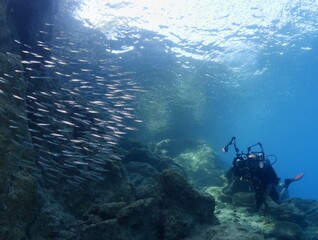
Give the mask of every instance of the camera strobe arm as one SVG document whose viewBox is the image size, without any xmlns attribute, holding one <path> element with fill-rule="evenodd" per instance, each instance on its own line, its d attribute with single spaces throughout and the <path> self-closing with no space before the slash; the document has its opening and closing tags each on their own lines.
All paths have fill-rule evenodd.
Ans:
<svg viewBox="0 0 318 240">
<path fill-rule="evenodd" d="M 228 147 L 231 145 L 233 145 L 235 149 L 237 155 L 239 152 L 239 150 L 236 145 L 236 137 L 232 137 L 229 143 L 223 147 L 222 146 L 222 151 L 224 152 L 228 152 Z"/>
</svg>

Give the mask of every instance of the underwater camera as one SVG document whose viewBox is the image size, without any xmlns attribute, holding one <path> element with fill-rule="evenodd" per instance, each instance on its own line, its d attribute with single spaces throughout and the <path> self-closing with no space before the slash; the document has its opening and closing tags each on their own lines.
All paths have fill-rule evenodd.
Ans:
<svg viewBox="0 0 318 240">
<path fill-rule="evenodd" d="M 252 173 L 256 172 L 260 169 L 262 169 L 272 165 L 277 161 L 277 157 L 273 154 L 267 155 L 264 152 L 263 145 L 259 142 L 247 148 L 247 152 L 240 152 L 236 145 L 236 137 L 232 137 L 229 143 L 225 145 L 222 149 L 223 152 L 228 152 L 229 148 L 229 147 L 233 145 L 234 149 L 235 149 L 236 155 L 233 160 L 232 165 L 233 163 L 233 168 L 234 174 L 243 177 L 249 177 L 248 175 Z M 260 151 L 251 151 L 252 149 L 253 148 L 258 146 L 260 149 Z M 273 162 L 270 161 L 270 158 L 274 158 Z"/>
</svg>

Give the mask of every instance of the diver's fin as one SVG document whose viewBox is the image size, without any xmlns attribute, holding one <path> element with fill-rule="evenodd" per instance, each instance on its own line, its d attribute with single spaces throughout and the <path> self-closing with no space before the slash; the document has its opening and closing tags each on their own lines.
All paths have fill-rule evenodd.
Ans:
<svg viewBox="0 0 318 240">
<path fill-rule="evenodd" d="M 292 177 L 292 181 L 297 181 L 301 179 L 304 175 L 304 173 L 300 173 L 295 176 L 294 177 L 293 179 Z"/>
<path fill-rule="evenodd" d="M 300 180 L 304 175 L 304 173 L 300 173 L 298 174 L 292 178 L 290 179 L 285 179 L 285 187 L 287 188 L 292 182 Z"/>
</svg>

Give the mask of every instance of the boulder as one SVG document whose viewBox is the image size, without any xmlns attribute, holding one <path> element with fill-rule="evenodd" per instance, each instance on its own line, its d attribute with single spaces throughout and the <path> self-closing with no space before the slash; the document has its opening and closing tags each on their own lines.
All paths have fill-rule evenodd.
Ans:
<svg viewBox="0 0 318 240">
<path fill-rule="evenodd" d="M 183 176 L 172 170 L 164 170 L 159 176 L 153 190 L 149 195 L 130 203 L 119 202 L 102 204 L 91 209 L 85 218 L 86 220 L 82 235 L 84 239 L 125 239 L 137 239 L 172 240 L 183 239 L 190 235 L 197 227 L 209 225 L 218 224 L 218 219 L 214 216 L 215 200 L 211 196 L 202 194 L 195 190 L 183 177 Z M 114 221 L 116 215 L 116 224 Z"/>
<path fill-rule="evenodd" d="M 225 183 L 221 176 L 224 172 L 225 167 L 222 161 L 215 153 L 205 141 L 193 140 L 167 139 L 157 143 L 155 147 L 155 151 L 158 155 L 171 157 L 175 163 L 182 166 L 188 177 L 191 182 L 197 187 L 207 187 L 212 185 L 217 186 L 221 186 Z"/>
<path fill-rule="evenodd" d="M 161 173 L 159 185 L 162 202 L 164 207 L 183 211 L 190 215 L 194 222 L 201 223 L 209 223 L 214 224 L 218 222 L 214 215 L 215 205 L 215 201 L 213 197 L 207 194 L 201 193 L 194 189 L 192 185 L 184 178 L 179 174 L 175 172 L 170 170 L 166 170 Z"/>
</svg>

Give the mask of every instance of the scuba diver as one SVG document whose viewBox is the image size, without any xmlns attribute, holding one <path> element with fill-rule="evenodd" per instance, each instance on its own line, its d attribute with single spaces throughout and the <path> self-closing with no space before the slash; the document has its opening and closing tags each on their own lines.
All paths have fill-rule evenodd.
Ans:
<svg viewBox="0 0 318 240">
<path fill-rule="evenodd" d="M 292 182 L 300 180 L 305 175 L 301 173 L 292 178 L 285 179 L 283 186 L 279 192 L 278 187 L 280 180 L 272 166 L 276 161 L 276 156 L 272 155 L 265 155 L 261 142 L 248 147 L 247 153 L 239 153 L 239 149 L 236 146 L 236 139 L 234 136 L 229 143 L 224 147 L 222 148 L 223 152 L 228 152 L 228 146 L 233 145 L 236 152 L 236 156 L 233 160 L 233 165 L 226 174 L 227 179 L 230 181 L 230 187 L 226 190 L 233 193 L 243 191 L 250 191 L 251 187 L 255 193 L 254 206 L 253 212 L 258 212 L 263 204 L 267 207 L 266 200 L 267 196 L 270 196 L 272 200 L 278 204 L 282 202 L 289 186 Z M 262 151 L 256 152 L 251 152 L 251 148 L 252 148 L 258 145 Z M 275 157 L 275 161 L 271 163 L 268 157 Z"/>
</svg>

